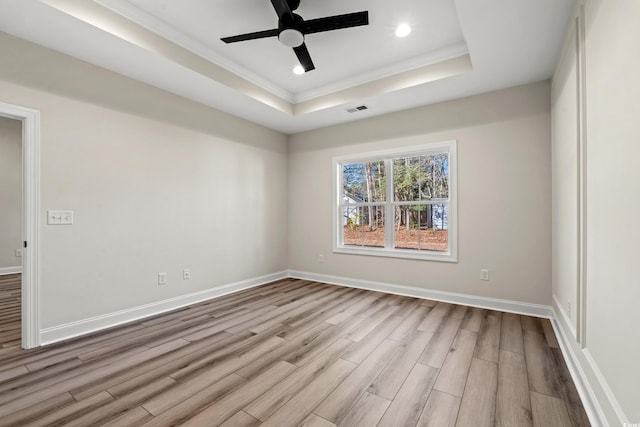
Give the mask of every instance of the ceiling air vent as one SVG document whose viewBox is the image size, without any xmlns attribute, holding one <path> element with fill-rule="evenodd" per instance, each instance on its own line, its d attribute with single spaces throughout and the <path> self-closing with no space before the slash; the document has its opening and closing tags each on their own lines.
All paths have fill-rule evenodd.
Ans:
<svg viewBox="0 0 640 427">
<path fill-rule="evenodd" d="M 367 110 L 368 108 L 367 106 L 363 105 L 356 107 L 347 109 L 346 111 L 350 113 L 354 113 L 360 111 Z"/>
</svg>

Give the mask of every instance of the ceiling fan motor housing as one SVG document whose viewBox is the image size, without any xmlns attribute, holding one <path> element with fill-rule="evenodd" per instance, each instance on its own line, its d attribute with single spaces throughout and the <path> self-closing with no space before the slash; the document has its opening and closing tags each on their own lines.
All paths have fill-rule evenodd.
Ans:
<svg viewBox="0 0 640 427">
<path fill-rule="evenodd" d="M 299 47 L 304 41 L 304 20 L 299 15 L 292 13 L 289 15 L 285 15 L 279 20 L 278 37 L 279 41 L 284 45 L 290 47 Z"/>
<path fill-rule="evenodd" d="M 287 0 L 287 3 L 291 11 L 292 11 L 296 10 L 299 6 L 300 4 L 300 0 Z"/>
</svg>

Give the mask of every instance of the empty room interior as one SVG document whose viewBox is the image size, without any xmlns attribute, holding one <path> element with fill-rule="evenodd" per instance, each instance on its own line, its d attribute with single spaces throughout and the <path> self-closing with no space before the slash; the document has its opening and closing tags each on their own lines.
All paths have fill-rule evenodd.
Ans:
<svg viewBox="0 0 640 427">
<path fill-rule="evenodd" d="M 470 426 L 640 426 L 640 309 L 640 167 L 640 54 L 640 2 L 633 0 L 352 0 L 155 1 L 147 0 L 0 0 L 0 426 Z"/>
</svg>

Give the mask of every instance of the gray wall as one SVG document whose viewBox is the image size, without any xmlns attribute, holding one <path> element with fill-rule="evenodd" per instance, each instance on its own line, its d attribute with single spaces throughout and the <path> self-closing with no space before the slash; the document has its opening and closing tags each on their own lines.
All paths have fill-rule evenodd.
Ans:
<svg viewBox="0 0 640 427">
<path fill-rule="evenodd" d="M 289 144 L 289 269 L 322 274 L 547 305 L 551 303 L 551 255 L 550 99 L 548 81 L 448 102 L 294 135 Z M 446 140 L 458 140 L 458 200 L 459 214 L 458 263 L 430 262 L 332 253 L 331 157 Z M 482 267 L 491 270 L 491 281 L 485 282 L 479 280 Z M 318 254 L 325 254 L 325 263 L 317 263 Z"/>
<path fill-rule="evenodd" d="M 285 270 L 287 262 L 286 179 L 286 137 L 281 134 L 15 38 L 1 36 L 0 57 L 12 57 L 11 65 L 0 67 L 0 93 L 3 101 L 41 111 L 41 327 L 48 328 L 115 312 Z M 47 209 L 73 209 L 74 226 L 51 226 L 46 224 Z M 168 285 L 157 286 L 157 273 L 168 272 Z M 182 268 L 191 268 L 191 280 L 182 281 Z"/>
<path fill-rule="evenodd" d="M 576 197 L 576 111 L 578 103 L 575 71 L 581 66 L 575 61 L 575 28 L 569 28 L 566 49 L 554 75 L 552 95 L 553 111 L 553 142 L 554 233 L 554 309 L 558 312 L 566 334 L 572 342 L 576 354 L 610 425 L 640 422 L 640 394 L 638 390 L 640 342 L 638 331 L 640 320 L 638 278 L 640 274 L 640 223 L 637 218 L 640 207 L 640 170 L 638 166 L 640 125 L 640 85 L 638 81 L 640 66 L 637 43 L 640 38 L 640 2 L 629 0 L 589 0 L 578 2 L 585 5 L 585 35 L 584 46 L 586 57 L 584 103 L 586 114 L 586 202 L 586 261 L 585 348 L 581 348 L 575 338 L 577 291 L 576 270 L 577 266 Z M 570 311 L 568 301 L 574 302 Z"/>
</svg>

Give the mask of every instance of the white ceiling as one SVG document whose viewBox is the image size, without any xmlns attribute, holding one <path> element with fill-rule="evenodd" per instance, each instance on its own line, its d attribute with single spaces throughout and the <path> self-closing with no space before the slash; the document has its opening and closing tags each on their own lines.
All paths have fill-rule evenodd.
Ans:
<svg viewBox="0 0 640 427">
<path fill-rule="evenodd" d="M 308 35 L 305 41 L 317 69 L 300 76 L 291 73 L 297 61 L 293 51 L 272 38 L 227 44 L 218 40 L 223 37 L 277 27 L 277 17 L 269 0 L 0 0 L 0 30 L 280 131 L 293 133 L 549 78 L 553 71 L 574 0 L 302 0 L 297 13 L 306 19 L 368 10 L 370 25 Z M 400 22 L 410 23 L 413 32 L 406 38 L 396 38 L 393 31 Z M 370 109 L 348 114 L 347 109 L 363 104 Z"/>
</svg>

